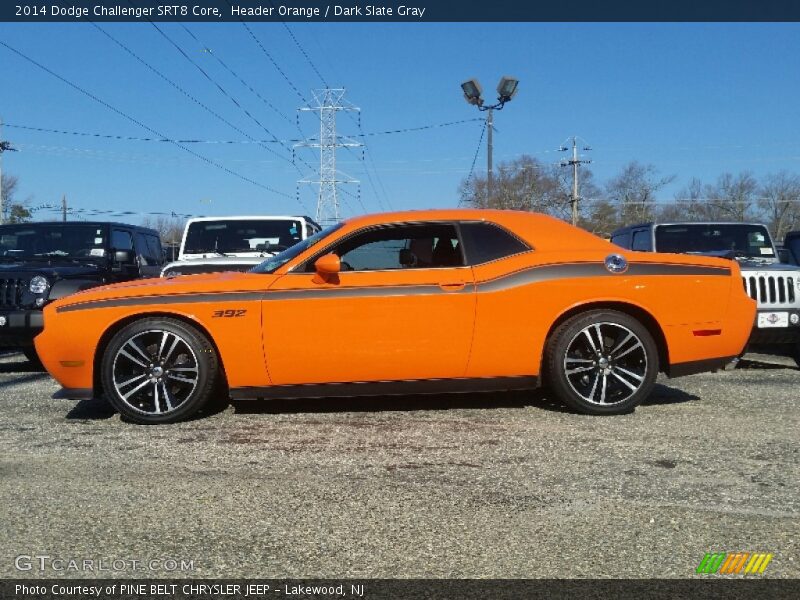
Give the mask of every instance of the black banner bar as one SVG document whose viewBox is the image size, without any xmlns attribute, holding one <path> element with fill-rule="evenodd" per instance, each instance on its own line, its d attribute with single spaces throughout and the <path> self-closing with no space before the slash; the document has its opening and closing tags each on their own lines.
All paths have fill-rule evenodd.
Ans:
<svg viewBox="0 0 800 600">
<path fill-rule="evenodd" d="M 763 599 L 777 600 L 797 598 L 799 581 L 746 578 L 724 578 L 713 576 L 705 579 L 679 580 L 450 580 L 137 580 L 100 580 L 78 579 L 48 580 L 5 580 L 0 583 L 0 597 L 6 600 L 190 600 L 249 600 L 304 599 L 391 600 L 487 599 L 498 600 L 522 598 L 556 600 L 577 598 L 581 600 L 602 599 L 698 600 Z"/>
<path fill-rule="evenodd" d="M 167 2 L 115 0 L 86 0 L 12 1 L 4 0 L 0 5 L 0 22 L 73 22 L 87 19 L 100 22 L 177 21 L 235 22 L 239 20 L 269 22 L 595 22 L 664 22 L 681 21 L 704 22 L 761 22 L 800 21 L 800 3 L 796 0 L 606 0 L 533 1 L 517 0 L 408 0 L 404 2 L 372 0 L 367 3 L 361 0 L 332 2 L 316 0 L 194 0 L 187 2 Z"/>
</svg>

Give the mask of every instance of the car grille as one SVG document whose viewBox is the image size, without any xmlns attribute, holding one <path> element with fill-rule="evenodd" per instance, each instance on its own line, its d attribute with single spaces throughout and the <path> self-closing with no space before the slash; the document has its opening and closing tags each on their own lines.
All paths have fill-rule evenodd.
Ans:
<svg viewBox="0 0 800 600">
<path fill-rule="evenodd" d="M 793 276 L 771 274 L 765 275 L 756 275 L 744 273 L 742 276 L 745 290 L 750 297 L 757 301 L 759 307 L 788 306 L 795 306 L 796 295 L 795 288 L 797 277 Z"/>
<path fill-rule="evenodd" d="M 18 308 L 21 304 L 21 296 L 27 282 L 21 279 L 14 279 L 6 278 L 0 280 L 0 308 L 9 309 Z"/>
</svg>

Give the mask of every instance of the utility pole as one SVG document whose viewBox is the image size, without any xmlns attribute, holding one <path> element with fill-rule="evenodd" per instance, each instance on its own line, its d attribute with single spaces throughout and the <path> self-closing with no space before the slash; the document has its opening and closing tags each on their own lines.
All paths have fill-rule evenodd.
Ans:
<svg viewBox="0 0 800 600">
<path fill-rule="evenodd" d="M 62 221 L 65 222 L 67 221 L 67 207 L 66 194 L 62 195 L 62 201 L 61 205 L 62 211 Z"/>
<path fill-rule="evenodd" d="M 572 136 L 572 159 L 560 162 L 561 167 L 572 166 L 573 175 L 571 203 L 571 221 L 573 225 L 577 225 L 578 219 L 579 187 L 578 167 L 582 164 L 590 164 L 591 160 L 580 159 L 578 154 L 577 141 L 577 136 Z M 558 150 L 566 151 L 570 149 L 563 145 Z M 583 147 L 584 152 L 592 149 L 587 145 Z"/>
<path fill-rule="evenodd" d="M 327 88 L 312 91 L 316 106 L 301 107 L 298 111 L 317 112 L 320 122 L 319 140 L 311 139 L 295 145 L 320 149 L 320 168 L 317 179 L 300 179 L 297 184 L 314 184 L 319 186 L 315 220 L 323 226 L 332 225 L 340 221 L 338 190 L 339 184 L 359 184 L 359 181 L 337 170 L 336 161 L 336 149 L 343 147 L 359 147 L 363 144 L 354 140 L 337 135 L 336 124 L 336 116 L 339 111 L 361 112 L 359 109 L 344 100 L 345 89 L 336 89 Z"/>
<path fill-rule="evenodd" d="M 487 165 L 487 205 L 489 207 L 493 190 L 493 108 L 489 107 L 487 110 Z"/>
</svg>

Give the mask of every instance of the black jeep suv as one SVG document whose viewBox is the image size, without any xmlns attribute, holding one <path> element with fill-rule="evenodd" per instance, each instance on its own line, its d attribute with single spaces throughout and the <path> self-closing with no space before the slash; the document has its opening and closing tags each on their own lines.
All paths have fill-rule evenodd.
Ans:
<svg viewBox="0 0 800 600">
<path fill-rule="evenodd" d="M 19 348 L 31 361 L 37 361 L 32 339 L 42 330 L 42 307 L 49 302 L 75 292 L 104 284 L 129 280 L 142 277 L 158 277 L 163 260 L 160 238 L 155 230 L 126 224 L 103 222 L 34 222 L 0 226 L 0 348 Z"/>
</svg>

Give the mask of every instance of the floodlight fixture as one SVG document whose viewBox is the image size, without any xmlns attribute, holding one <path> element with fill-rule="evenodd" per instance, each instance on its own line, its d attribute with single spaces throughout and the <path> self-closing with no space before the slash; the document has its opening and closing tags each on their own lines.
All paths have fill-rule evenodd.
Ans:
<svg viewBox="0 0 800 600">
<path fill-rule="evenodd" d="M 466 101 L 470 104 L 475 105 L 480 107 L 483 103 L 482 92 L 481 86 L 477 79 L 471 79 L 461 84 L 461 85 Z"/>
<path fill-rule="evenodd" d="M 515 77 L 505 76 L 500 79 L 497 87 L 498 99 L 499 102 L 504 103 L 509 101 L 513 98 L 517 91 L 519 82 Z"/>
</svg>

